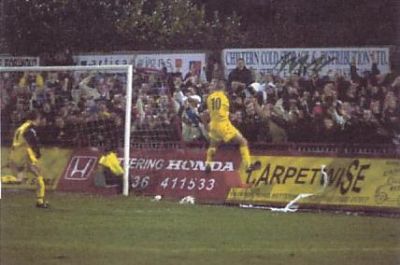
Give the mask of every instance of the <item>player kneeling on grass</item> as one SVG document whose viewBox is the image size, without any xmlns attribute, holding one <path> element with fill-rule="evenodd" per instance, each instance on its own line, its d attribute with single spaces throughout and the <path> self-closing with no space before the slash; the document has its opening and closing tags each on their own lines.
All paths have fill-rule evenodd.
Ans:
<svg viewBox="0 0 400 265">
<path fill-rule="evenodd" d="M 22 181 L 21 176 L 25 169 L 33 173 L 36 178 L 37 186 L 36 192 L 37 200 L 36 206 L 39 208 L 48 208 L 48 204 L 45 200 L 45 185 L 39 164 L 39 160 L 41 156 L 38 135 L 37 137 L 36 127 L 40 126 L 41 121 L 41 117 L 39 113 L 34 110 L 27 115 L 27 120 L 20 126 L 16 130 L 13 139 L 9 160 L 9 165 L 11 170 L 17 177 L 18 181 Z"/>
<path fill-rule="evenodd" d="M 210 144 L 207 150 L 206 167 L 206 172 L 211 172 L 211 163 L 218 146 L 222 141 L 226 143 L 229 142 L 238 144 L 242 158 L 242 165 L 247 172 L 250 172 L 254 170 L 259 169 L 261 165 L 259 160 L 252 164 L 251 161 L 250 154 L 247 141 L 238 130 L 234 127 L 229 119 L 229 101 L 226 95 L 225 96 L 226 85 L 225 81 L 213 79 L 211 83 L 211 92 L 207 99 L 207 108 L 210 116 L 209 129 Z"/>
<path fill-rule="evenodd" d="M 100 158 L 99 162 L 100 168 L 101 169 L 99 173 L 104 181 L 103 187 L 104 186 L 118 186 L 120 192 L 122 192 L 123 176 L 124 171 L 119 161 L 116 153 L 113 149 L 105 147 L 104 152 Z"/>
</svg>

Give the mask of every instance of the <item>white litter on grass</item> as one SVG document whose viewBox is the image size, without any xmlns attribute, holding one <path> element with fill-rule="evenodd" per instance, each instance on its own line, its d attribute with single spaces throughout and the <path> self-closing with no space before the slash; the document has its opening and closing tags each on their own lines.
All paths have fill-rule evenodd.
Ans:
<svg viewBox="0 0 400 265">
<path fill-rule="evenodd" d="M 161 195 L 158 195 L 154 196 L 155 197 L 151 200 L 154 201 L 159 201 L 163 198 L 162 197 Z"/>
<path fill-rule="evenodd" d="M 316 193 L 302 193 L 297 196 L 291 201 L 283 208 L 279 208 L 262 206 L 255 206 L 251 204 L 240 204 L 239 207 L 243 208 L 264 209 L 271 210 L 271 211 L 288 213 L 289 212 L 295 212 L 298 210 L 299 206 L 300 205 L 296 204 L 299 200 L 309 197 L 318 195 L 322 193 L 327 187 L 329 183 L 329 179 L 328 175 L 325 170 L 326 166 L 327 165 L 321 165 L 321 174 L 323 178 L 323 183 L 321 189 Z"/>
<path fill-rule="evenodd" d="M 304 198 L 311 197 L 309 196 L 313 196 L 316 194 L 305 193 L 301 193 L 303 194 L 299 194 L 296 198 L 291 201 L 283 208 L 278 208 L 270 207 L 271 212 L 272 211 L 283 212 L 295 212 L 297 211 L 299 207 L 296 203 L 298 201 Z"/>
<path fill-rule="evenodd" d="M 179 204 L 195 204 L 195 198 L 191 196 L 187 196 L 183 198 L 179 201 Z"/>
<path fill-rule="evenodd" d="M 286 212 L 284 213 L 291 212 L 295 212 L 297 211 L 299 206 L 296 203 L 300 200 L 308 197 L 313 196 L 316 194 L 306 193 L 301 193 L 303 194 L 299 194 L 296 198 L 291 201 L 283 208 L 279 208 L 262 206 L 255 206 L 251 204 L 240 204 L 239 207 L 244 208 L 260 209 L 264 209 L 273 211 L 278 212 Z"/>
</svg>

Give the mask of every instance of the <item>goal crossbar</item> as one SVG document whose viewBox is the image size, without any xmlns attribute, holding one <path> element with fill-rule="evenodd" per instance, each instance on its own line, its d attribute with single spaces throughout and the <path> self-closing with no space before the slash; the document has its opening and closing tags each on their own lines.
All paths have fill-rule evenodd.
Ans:
<svg viewBox="0 0 400 265">
<path fill-rule="evenodd" d="M 0 67 L 0 72 L 14 72 L 35 71 L 69 71 L 90 70 L 123 70 L 128 71 L 128 69 L 133 66 L 131 65 L 94 65 L 90 66 L 32 66 L 10 67 Z"/>
<path fill-rule="evenodd" d="M 126 107 L 125 110 L 125 117 L 124 140 L 124 156 L 123 165 L 124 169 L 123 182 L 123 195 L 128 197 L 129 191 L 129 175 L 130 141 L 131 118 L 132 96 L 132 85 L 133 65 L 94 65 L 92 66 L 39 66 L 17 67 L 0 67 L 0 72 L 26 72 L 30 71 L 34 72 L 41 71 L 76 71 L 107 70 L 116 70 L 125 71 L 127 74 Z"/>
</svg>

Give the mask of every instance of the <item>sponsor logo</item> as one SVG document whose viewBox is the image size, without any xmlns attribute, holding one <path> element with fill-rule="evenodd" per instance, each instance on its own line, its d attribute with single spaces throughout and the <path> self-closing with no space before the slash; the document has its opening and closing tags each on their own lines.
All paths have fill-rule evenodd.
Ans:
<svg viewBox="0 0 400 265">
<path fill-rule="evenodd" d="M 263 170 L 258 171 L 254 174 L 251 172 L 247 174 L 246 183 L 258 187 L 262 185 L 270 186 L 275 185 L 312 185 L 317 184 L 321 186 L 326 185 L 337 188 L 342 196 L 351 193 L 361 193 L 363 190 L 363 185 L 371 167 L 371 163 L 360 162 L 359 158 L 351 161 L 348 165 L 341 167 L 333 166 L 329 166 L 323 170 L 320 168 L 307 166 L 306 164 L 303 166 L 289 164 L 284 161 L 273 163 L 267 163 Z"/>
<path fill-rule="evenodd" d="M 205 171 L 206 167 L 206 163 L 204 161 L 198 160 L 169 160 L 169 162 L 165 169 L 168 170 L 174 170 L 193 171 Z M 211 170 L 214 171 L 234 171 L 234 167 L 232 162 L 227 162 L 215 161 L 211 163 Z"/>
<path fill-rule="evenodd" d="M 136 56 L 135 54 L 108 54 L 96 55 L 90 54 L 92 55 L 88 55 L 80 54 L 82 55 L 77 55 L 73 56 L 73 59 L 76 64 L 81 65 L 89 65 L 87 66 L 96 65 L 126 65 L 130 64 L 134 65 Z"/>
<path fill-rule="evenodd" d="M 184 160 L 174 159 L 166 160 L 162 159 L 140 158 L 131 158 L 129 163 L 131 169 L 147 170 L 157 170 L 188 171 L 205 171 L 206 167 L 205 161 L 199 160 Z M 226 171 L 230 172 L 234 171 L 234 166 L 233 162 L 229 161 L 215 161 L 211 163 L 211 167 L 212 171 Z"/>
<path fill-rule="evenodd" d="M 398 203 L 396 204 L 400 206 L 400 178 L 396 176 L 397 177 L 389 177 L 386 182 L 386 183 L 380 186 L 378 186 L 375 192 L 375 202 L 378 204 L 382 204 L 386 201 L 393 201 Z"/>
<path fill-rule="evenodd" d="M 73 156 L 68 165 L 66 173 L 65 172 L 64 178 L 70 180 L 84 180 L 88 179 L 92 172 L 95 166 L 97 161 L 97 157 L 95 156 Z"/>
<path fill-rule="evenodd" d="M 37 57 L 4 57 L 0 56 L 0 66 L 8 67 L 25 66 L 35 66 L 39 65 L 39 58 Z"/>
</svg>

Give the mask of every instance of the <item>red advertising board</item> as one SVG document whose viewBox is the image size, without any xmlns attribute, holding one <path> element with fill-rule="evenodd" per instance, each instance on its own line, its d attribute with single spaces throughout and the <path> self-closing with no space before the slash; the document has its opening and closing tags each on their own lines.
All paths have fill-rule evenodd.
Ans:
<svg viewBox="0 0 400 265">
<path fill-rule="evenodd" d="M 103 185 L 99 185 L 96 179 L 96 172 L 100 153 L 96 150 L 92 149 L 82 149 L 76 151 L 72 154 L 66 167 L 59 180 L 57 190 L 62 191 L 71 192 L 75 192 L 94 193 L 107 195 L 118 194 L 118 187 L 114 185 L 110 186 Z"/>
<path fill-rule="evenodd" d="M 212 203 L 213 202 L 221 203 L 225 201 L 231 187 L 241 187 L 241 182 L 240 177 L 237 171 L 238 161 L 233 158 L 232 154 L 228 157 L 216 156 L 212 166 L 212 170 L 208 175 L 205 171 L 205 155 L 203 151 L 187 150 L 168 150 L 168 152 L 161 152 L 153 150 L 133 150 L 130 162 L 130 188 L 135 194 L 152 195 L 160 195 L 169 198 L 181 198 L 189 195 L 194 197 L 199 201 Z"/>
<path fill-rule="evenodd" d="M 138 195 L 147 195 L 149 196 L 160 195 L 167 198 L 176 199 L 180 199 L 186 196 L 191 196 L 195 197 L 197 201 L 211 203 L 224 203 L 231 188 L 235 187 L 239 188 L 243 186 L 237 169 L 240 162 L 234 152 L 220 153 L 215 159 L 213 163 L 211 172 L 207 174 L 205 171 L 205 155 L 203 151 L 185 150 L 169 150 L 165 153 L 158 150 L 144 150 L 133 150 L 130 160 L 130 166 L 129 183 L 131 193 Z M 98 161 L 100 154 L 97 150 L 91 149 L 82 149 L 76 151 L 71 157 L 59 182 L 58 190 L 108 194 L 116 194 L 118 189 L 113 186 L 99 185 L 96 172 Z"/>
<path fill-rule="evenodd" d="M 303 199 L 299 203 L 302 207 L 317 208 L 334 208 L 388 211 L 398 211 L 400 203 L 398 186 L 399 159 L 377 158 L 352 158 L 297 156 L 270 156 L 264 155 L 252 157 L 260 161 L 261 168 L 249 174 L 243 172 L 239 173 L 240 155 L 232 149 L 220 149 L 212 165 L 212 170 L 208 175 L 205 171 L 205 151 L 198 149 L 177 149 L 173 150 L 139 149 L 133 149 L 131 155 L 129 163 L 130 167 L 129 182 L 130 194 L 151 196 L 160 195 L 166 198 L 179 200 L 187 196 L 191 196 L 201 203 L 246 203 L 262 205 L 285 205 L 300 194 L 314 194 Z M 97 169 L 100 152 L 94 149 L 83 149 L 73 152 L 58 183 L 58 190 L 106 194 L 118 194 L 121 187 L 117 184 L 108 184 Z"/>
</svg>

